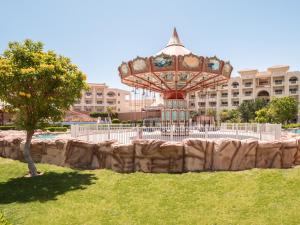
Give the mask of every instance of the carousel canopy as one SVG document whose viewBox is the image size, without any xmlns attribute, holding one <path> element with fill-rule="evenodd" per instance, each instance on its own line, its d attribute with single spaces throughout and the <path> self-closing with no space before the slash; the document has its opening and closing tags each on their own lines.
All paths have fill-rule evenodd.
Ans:
<svg viewBox="0 0 300 225">
<path fill-rule="evenodd" d="M 157 54 L 150 57 L 138 57 L 128 62 L 123 62 L 119 67 L 119 73 L 122 83 L 132 87 L 145 89 L 160 93 L 162 93 L 166 99 L 183 99 L 187 93 L 206 89 L 210 87 L 218 86 L 227 83 L 233 69 L 229 62 L 226 62 L 215 57 L 205 57 L 196 55 L 184 47 L 178 36 L 176 29 L 174 29 L 173 33 L 166 47 Z"/>
</svg>

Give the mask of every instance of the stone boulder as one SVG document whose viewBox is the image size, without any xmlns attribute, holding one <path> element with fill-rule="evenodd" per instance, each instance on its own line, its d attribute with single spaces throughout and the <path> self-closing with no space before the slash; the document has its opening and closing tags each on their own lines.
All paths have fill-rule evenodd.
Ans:
<svg viewBox="0 0 300 225">
<path fill-rule="evenodd" d="M 92 165 L 93 154 L 98 145 L 78 140 L 69 140 L 66 147 L 65 160 L 65 165 L 74 168 L 86 169 L 90 169 L 92 168 L 91 163 Z"/>
<path fill-rule="evenodd" d="M 246 140 L 242 140 L 238 149 L 232 160 L 230 170 L 235 170 L 233 171 L 240 170 L 246 170 L 248 169 L 255 168 L 256 156 L 256 150 L 258 146 L 258 141 L 253 139 L 250 139 Z"/>
<path fill-rule="evenodd" d="M 213 156 L 213 163 L 212 170 L 231 170 L 232 164 L 233 164 L 233 160 L 238 151 L 241 146 L 241 142 L 240 140 L 232 139 L 215 139 L 214 141 Z"/>
<path fill-rule="evenodd" d="M 183 172 L 183 162 L 184 164 L 183 158 L 184 154 L 183 143 L 177 142 L 167 142 L 160 140 L 134 140 L 135 152 L 135 165 L 136 171 L 148 172 L 152 172 L 163 173 L 163 172 L 174 173 Z"/>
<path fill-rule="evenodd" d="M 283 140 L 282 143 L 281 147 L 282 157 L 282 168 L 290 168 L 294 166 L 295 164 L 296 157 L 298 152 L 298 144 L 297 140 L 293 138 L 294 139 Z"/>
<path fill-rule="evenodd" d="M 126 172 L 124 173 L 134 172 L 134 145 L 132 144 L 115 144 L 113 145 L 112 146 L 112 170 L 118 172 Z"/>
<path fill-rule="evenodd" d="M 198 171 L 211 170 L 212 164 L 212 156 L 214 143 L 212 140 L 206 139 L 186 139 L 183 141 L 184 149 L 184 170 L 185 172 L 192 171 Z"/>
<path fill-rule="evenodd" d="M 34 162 L 39 163 L 42 161 L 43 154 L 44 155 L 46 155 L 46 141 L 42 140 L 40 140 L 32 139 L 30 147 L 30 150 L 31 156 Z M 24 155 L 24 153 L 25 141 L 23 141 L 21 145 L 21 148 Z"/>
<path fill-rule="evenodd" d="M 52 164 L 60 166 L 64 166 L 65 156 L 67 141 L 65 140 L 57 140 L 53 141 L 45 141 L 45 150 L 46 154 L 42 155 L 41 162 L 41 163 L 45 163 Z"/>
<path fill-rule="evenodd" d="M 282 143 L 278 141 L 269 142 L 265 141 L 260 141 L 258 144 L 256 156 L 256 166 L 254 167 L 261 168 L 281 168 L 282 166 L 281 162 L 282 158 L 282 154 L 281 147 Z"/>
<path fill-rule="evenodd" d="M 296 138 L 297 146 L 297 151 L 295 155 L 294 165 L 295 164 L 296 165 L 300 165 L 300 138 L 298 138 L 300 137 Z"/>
<path fill-rule="evenodd" d="M 114 140 L 110 140 L 108 141 L 104 141 L 97 144 L 95 149 L 94 150 L 94 154 L 92 159 L 92 163 L 91 165 L 92 169 L 112 169 L 112 144 L 116 142 Z"/>
<path fill-rule="evenodd" d="M 22 138 L 5 136 L 7 137 L 5 137 L 0 139 L 0 156 L 17 160 L 21 160 L 23 159 L 23 155 L 20 148 L 20 145 L 22 141 Z"/>
</svg>

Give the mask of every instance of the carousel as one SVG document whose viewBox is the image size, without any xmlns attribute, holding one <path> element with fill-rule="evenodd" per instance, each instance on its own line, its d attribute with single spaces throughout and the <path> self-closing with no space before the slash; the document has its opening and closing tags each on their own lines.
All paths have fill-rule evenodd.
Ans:
<svg viewBox="0 0 300 225">
<path fill-rule="evenodd" d="M 205 92 L 209 88 L 215 88 L 228 82 L 233 68 L 230 63 L 222 60 L 215 56 L 211 57 L 205 57 L 194 54 L 184 46 L 180 40 L 175 27 L 173 33 L 166 47 L 156 54 L 149 57 L 138 57 L 127 62 L 123 62 L 118 68 L 121 82 L 133 88 L 135 92 L 140 89 L 142 92 L 159 93 L 162 97 L 164 101 L 164 106 L 161 111 L 161 126 L 166 127 L 175 126 L 177 135 L 187 135 L 187 128 L 189 125 L 191 109 L 187 105 L 187 95 L 196 91 Z"/>
</svg>

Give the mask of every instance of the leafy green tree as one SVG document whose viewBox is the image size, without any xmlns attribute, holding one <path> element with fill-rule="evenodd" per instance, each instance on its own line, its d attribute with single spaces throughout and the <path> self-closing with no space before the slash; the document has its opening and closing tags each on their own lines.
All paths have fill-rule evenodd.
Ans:
<svg viewBox="0 0 300 225">
<path fill-rule="evenodd" d="M 238 123 L 241 122 L 240 113 L 238 110 L 234 109 L 230 110 L 228 112 L 229 121 L 234 123 Z"/>
<path fill-rule="evenodd" d="M 221 122 L 232 122 L 237 123 L 241 121 L 240 116 L 240 112 L 237 110 L 233 109 L 231 110 L 222 110 L 220 113 L 220 118 Z"/>
<path fill-rule="evenodd" d="M 30 40 L 26 40 L 22 43 L 14 42 L 9 43 L 8 48 L 0 57 L 0 99 L 8 104 L 15 109 L 17 117 L 17 124 L 26 131 L 26 140 L 24 150 L 24 157 L 28 164 L 29 171 L 31 176 L 37 176 L 37 171 L 30 153 L 30 146 L 35 130 L 43 124 L 49 121 L 59 121 L 63 115 L 77 99 L 81 97 L 81 93 L 82 89 L 86 88 L 86 77 L 76 66 L 71 63 L 70 59 L 59 55 L 52 51 L 44 51 L 42 42 L 34 42 Z"/>
<path fill-rule="evenodd" d="M 256 113 L 255 121 L 259 123 L 267 123 L 272 121 L 272 116 L 270 111 L 268 107 L 265 107 L 261 109 L 257 111 L 256 111 L 255 115 Z"/>
<path fill-rule="evenodd" d="M 277 98 L 272 99 L 269 106 L 269 114 L 271 114 L 273 118 L 273 122 L 275 122 L 285 124 L 291 120 L 292 120 L 297 118 L 298 108 L 298 103 L 296 99 L 290 96 L 287 97 Z"/>
<path fill-rule="evenodd" d="M 255 112 L 268 105 L 268 103 L 266 100 L 262 99 L 257 99 L 254 101 L 243 101 L 241 105 L 239 106 L 238 111 L 240 112 L 241 118 L 244 122 L 249 122 L 255 119 Z"/>
<path fill-rule="evenodd" d="M 228 110 L 223 110 L 221 111 L 219 117 L 220 115 L 220 120 L 221 122 L 225 122 L 229 120 L 229 114 Z"/>
</svg>

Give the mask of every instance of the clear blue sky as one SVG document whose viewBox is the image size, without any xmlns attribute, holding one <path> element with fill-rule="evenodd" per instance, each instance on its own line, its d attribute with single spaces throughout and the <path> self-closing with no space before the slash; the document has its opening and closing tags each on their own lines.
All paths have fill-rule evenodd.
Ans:
<svg viewBox="0 0 300 225">
<path fill-rule="evenodd" d="M 235 69 L 233 76 L 239 69 L 248 68 L 256 68 L 263 70 L 272 65 L 287 64 L 291 66 L 291 70 L 300 70 L 300 1 L 294 0 L 223 0 L 215 1 L 183 0 L 179 1 L 155 0 L 100 1 L 82 0 L 51 0 L 46 1 L 22 0 L 0 0 L 0 53 L 5 49 L 9 41 L 21 41 L 27 38 L 44 42 L 46 49 L 51 49 L 60 54 L 70 57 L 88 76 L 88 82 L 104 82 L 113 87 L 125 87 L 120 83 L 117 69 L 118 65 L 137 56 L 147 56 L 157 53 L 168 41 L 174 26 L 175 26 L 184 45 L 194 53 L 206 56 L 216 55 L 223 59 L 230 60 Z"/>
</svg>

